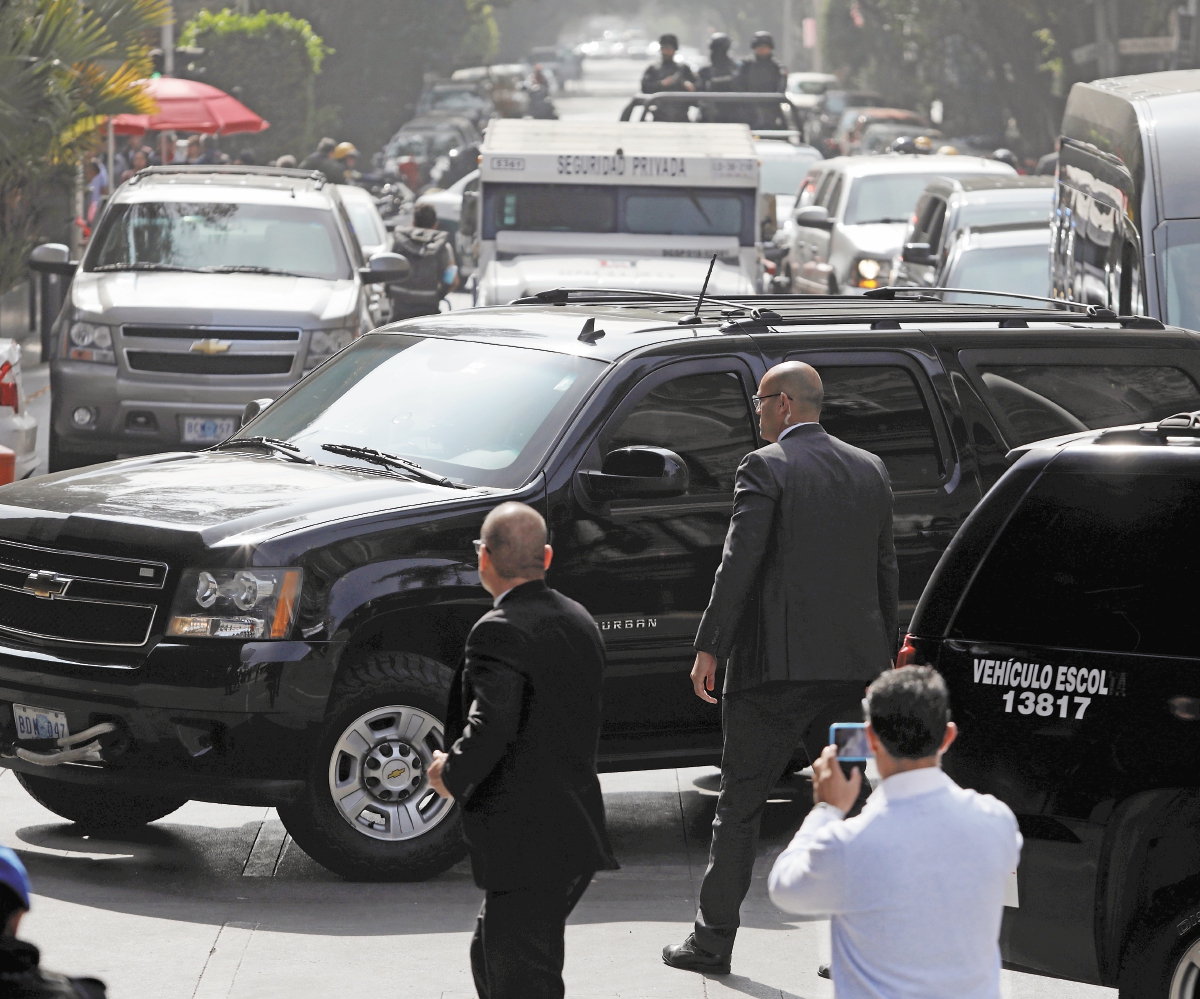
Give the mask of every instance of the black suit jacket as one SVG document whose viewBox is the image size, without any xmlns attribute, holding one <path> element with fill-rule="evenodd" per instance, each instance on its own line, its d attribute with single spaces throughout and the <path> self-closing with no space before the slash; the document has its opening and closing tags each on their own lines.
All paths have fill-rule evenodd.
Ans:
<svg viewBox="0 0 1200 999">
<path fill-rule="evenodd" d="M 710 600 L 695 641 L 695 648 L 729 660 L 724 690 L 728 693 L 776 680 L 871 680 L 888 666 L 895 653 L 898 621 L 898 573 L 892 533 L 892 494 L 887 471 L 880 458 L 828 435 L 818 423 L 793 429 L 782 441 L 750 453 L 736 472 L 734 510 Z"/>
<path fill-rule="evenodd" d="M 515 587 L 469 633 L 461 679 L 461 704 L 467 720 L 461 736 L 453 745 L 442 775 L 447 787 L 462 806 L 476 884 L 491 891 L 559 883 L 580 873 L 617 868 L 607 836 L 603 802 L 596 770 L 605 651 L 598 627 L 585 609 L 538 580 Z"/>
</svg>

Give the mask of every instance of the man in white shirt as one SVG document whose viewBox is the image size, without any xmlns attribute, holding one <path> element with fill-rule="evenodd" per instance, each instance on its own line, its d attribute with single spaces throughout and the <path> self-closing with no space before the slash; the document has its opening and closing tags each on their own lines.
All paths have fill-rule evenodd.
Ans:
<svg viewBox="0 0 1200 999">
<path fill-rule="evenodd" d="M 1006 880 L 1017 867 L 1022 841 L 1014 815 L 1000 800 L 961 788 L 940 769 L 940 758 L 956 738 L 944 680 L 930 667 L 912 667 L 885 672 L 869 687 L 866 702 L 867 736 L 883 780 L 856 818 L 843 818 L 856 800 L 863 776 L 856 768 L 848 780 L 829 745 L 814 765 L 814 807 L 771 871 L 768 890 L 775 904 L 789 913 L 831 917 L 832 973 L 837 999 L 999 999 L 999 935 Z"/>
</svg>

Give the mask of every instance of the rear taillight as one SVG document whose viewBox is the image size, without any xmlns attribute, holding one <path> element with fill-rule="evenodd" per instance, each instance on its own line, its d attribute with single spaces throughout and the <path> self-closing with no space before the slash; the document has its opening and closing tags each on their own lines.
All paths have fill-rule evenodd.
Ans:
<svg viewBox="0 0 1200 999">
<path fill-rule="evenodd" d="M 16 414 L 19 410 L 19 403 L 18 386 L 16 382 L 16 372 L 10 362 L 4 362 L 0 367 L 0 406 L 11 407 Z"/>
<path fill-rule="evenodd" d="M 913 644 L 913 636 L 906 635 L 903 643 L 897 654 L 895 662 L 895 668 L 901 668 L 912 665 L 917 654 L 917 650 Z"/>
</svg>

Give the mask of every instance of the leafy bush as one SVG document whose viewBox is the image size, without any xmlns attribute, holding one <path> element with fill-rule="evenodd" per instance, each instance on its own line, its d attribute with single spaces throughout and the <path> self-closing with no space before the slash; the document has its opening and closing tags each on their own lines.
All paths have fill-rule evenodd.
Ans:
<svg viewBox="0 0 1200 999">
<path fill-rule="evenodd" d="M 203 10 L 183 26 L 179 44 L 205 50 L 179 74 L 200 80 L 232 94 L 271 124 L 268 131 L 237 137 L 230 141 L 238 148 L 254 149 L 261 163 L 289 152 L 301 159 L 310 150 L 323 123 L 315 104 L 314 83 L 326 56 L 333 52 L 307 21 L 284 12 L 244 15 L 226 9 L 216 12 Z"/>
</svg>

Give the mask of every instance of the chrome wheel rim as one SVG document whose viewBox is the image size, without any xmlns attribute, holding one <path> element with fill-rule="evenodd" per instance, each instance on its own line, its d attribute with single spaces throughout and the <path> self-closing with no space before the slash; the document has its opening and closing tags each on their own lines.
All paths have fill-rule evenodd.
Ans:
<svg viewBox="0 0 1200 999">
<path fill-rule="evenodd" d="M 433 751 L 444 748 L 443 724 L 429 713 L 407 705 L 389 705 L 367 711 L 348 726 L 337 741 L 331 755 L 328 776 L 329 791 L 339 813 L 357 832 L 376 840 L 395 842 L 415 839 L 433 830 L 450 812 L 452 803 L 438 796 L 429 783 L 427 773 Z"/>
<path fill-rule="evenodd" d="M 1196 989 L 1200 979 L 1200 939 L 1193 941 L 1177 962 L 1173 976 L 1169 993 L 1169 999 L 1200 999 L 1200 992 Z"/>
</svg>

